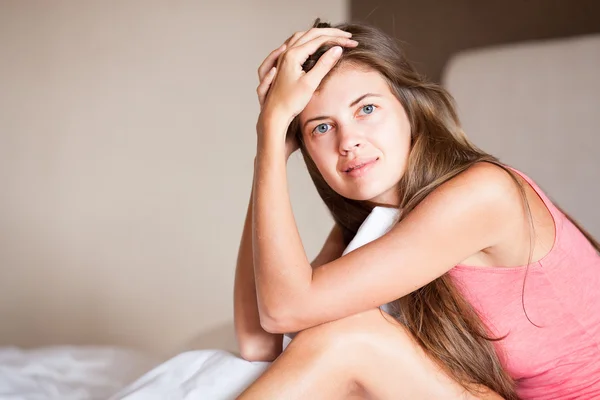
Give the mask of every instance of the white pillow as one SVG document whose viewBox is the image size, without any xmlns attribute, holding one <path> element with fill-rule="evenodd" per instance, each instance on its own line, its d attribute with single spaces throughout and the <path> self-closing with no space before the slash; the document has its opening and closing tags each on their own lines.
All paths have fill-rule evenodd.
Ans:
<svg viewBox="0 0 600 400">
<path fill-rule="evenodd" d="M 386 207 L 376 206 L 362 223 L 354 237 L 342 253 L 343 256 L 360 247 L 382 236 L 390 230 L 398 220 L 400 213 L 399 209 L 390 207 Z M 296 333 L 286 333 L 283 339 L 283 350 L 287 347 Z M 386 304 L 379 307 L 389 313 L 389 306 Z"/>
</svg>

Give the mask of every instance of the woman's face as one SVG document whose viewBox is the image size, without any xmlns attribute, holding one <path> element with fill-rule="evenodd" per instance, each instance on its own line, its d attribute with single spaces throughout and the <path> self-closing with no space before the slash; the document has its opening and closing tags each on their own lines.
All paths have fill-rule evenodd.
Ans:
<svg viewBox="0 0 600 400">
<path fill-rule="evenodd" d="M 299 116 L 303 136 L 308 152 L 328 185 L 339 194 L 352 200 L 368 200 L 376 205 L 399 206 L 399 197 L 397 185 L 405 170 L 411 142 L 409 120 L 402 105 L 392 93 L 387 83 L 378 72 L 356 67 L 349 63 L 341 66 L 330 74 Z M 347 168 L 356 163 L 369 162 L 363 167 L 349 172 Z"/>
</svg>

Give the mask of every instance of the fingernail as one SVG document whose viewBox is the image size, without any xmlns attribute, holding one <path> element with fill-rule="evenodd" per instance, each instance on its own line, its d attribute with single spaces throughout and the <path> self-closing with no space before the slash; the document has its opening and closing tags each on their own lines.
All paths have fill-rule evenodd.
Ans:
<svg viewBox="0 0 600 400">
<path fill-rule="evenodd" d="M 341 46 L 334 46 L 331 51 L 333 56 L 337 56 L 341 55 L 342 51 L 342 50 Z"/>
</svg>

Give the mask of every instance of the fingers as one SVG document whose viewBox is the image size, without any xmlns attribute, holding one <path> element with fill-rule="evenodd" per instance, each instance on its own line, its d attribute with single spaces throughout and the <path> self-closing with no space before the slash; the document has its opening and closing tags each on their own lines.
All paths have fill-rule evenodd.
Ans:
<svg viewBox="0 0 600 400">
<path fill-rule="evenodd" d="M 258 69 L 259 82 L 262 82 L 265 76 L 272 67 L 276 65 L 279 57 L 285 50 L 297 45 L 301 45 L 313 39 L 318 36 L 324 35 L 334 37 L 344 37 L 348 38 L 352 36 L 352 34 L 348 32 L 335 28 L 313 28 L 308 31 L 301 31 L 295 33 L 289 38 L 278 48 L 272 51 L 265 59 Z"/>
<path fill-rule="evenodd" d="M 272 67 L 267 73 L 259 85 L 256 89 L 259 101 L 260 106 L 262 107 L 271 84 L 276 74 L 276 67 Z"/>
<path fill-rule="evenodd" d="M 290 38 L 288 38 L 285 42 L 286 45 L 287 43 L 288 48 L 290 47 L 297 42 L 297 40 L 305 34 L 306 34 L 306 31 L 302 31 L 294 33 Z"/>
<path fill-rule="evenodd" d="M 302 65 L 310 55 L 315 53 L 320 47 L 326 43 L 328 43 L 345 47 L 357 47 L 358 42 L 345 37 L 333 36 L 319 36 L 301 45 L 297 45 L 287 50 L 284 58 L 290 57 L 293 61 L 294 66 L 298 64 Z"/>
<path fill-rule="evenodd" d="M 319 36 L 325 36 L 336 37 L 349 38 L 353 35 L 348 32 L 335 28 L 313 28 L 306 32 L 297 32 L 294 36 L 300 34 L 296 39 L 289 42 L 288 44 L 288 48 L 301 45 Z"/>
<path fill-rule="evenodd" d="M 262 81 L 266 74 L 272 67 L 277 65 L 279 56 L 288 48 L 296 42 L 300 38 L 307 32 L 304 31 L 294 33 L 291 37 L 290 37 L 278 48 L 272 51 L 263 62 L 259 67 L 258 72 L 260 83 Z"/>
<path fill-rule="evenodd" d="M 355 47 L 359 43 L 350 39 L 352 34 L 336 28 L 313 28 L 305 32 L 297 32 L 278 48 L 272 51 L 258 68 L 259 84 L 256 90 L 261 110 L 278 70 L 285 68 L 286 72 L 291 65 L 295 70 L 298 65 L 302 65 L 310 55 L 315 53 L 324 43 L 330 43 L 337 46 L 327 51 L 318 61 L 310 72 L 300 78 L 314 90 L 318 87 L 323 78 L 333 67 L 341 54 L 341 46 L 348 47 Z M 335 53 L 339 49 L 339 54 Z"/>
<path fill-rule="evenodd" d="M 313 91 L 317 89 L 322 80 L 333 67 L 339 59 L 343 51 L 341 46 L 334 46 L 326 51 L 319 59 L 312 69 L 302 78 L 304 81 Z"/>
<path fill-rule="evenodd" d="M 259 82 L 262 82 L 265 76 L 271 69 L 275 64 L 278 57 L 284 52 L 287 47 L 286 42 L 278 48 L 274 50 L 270 53 L 259 67 L 258 72 Z"/>
</svg>

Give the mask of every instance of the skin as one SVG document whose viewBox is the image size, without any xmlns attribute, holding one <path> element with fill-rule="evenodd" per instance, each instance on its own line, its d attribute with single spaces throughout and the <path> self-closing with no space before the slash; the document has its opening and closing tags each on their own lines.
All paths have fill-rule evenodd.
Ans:
<svg viewBox="0 0 600 400">
<path fill-rule="evenodd" d="M 321 68 L 306 81 L 296 67 L 318 46 L 318 33 L 309 30 L 303 37 L 315 46 L 295 47 L 289 58 L 282 52 L 279 69 L 271 81 L 257 125 L 258 139 L 253 217 L 254 221 L 253 252 L 259 313 L 263 328 L 272 333 L 301 332 L 271 368 L 241 395 L 240 399 L 346 398 L 351 395 L 357 398 L 500 398 L 487 388 L 478 397 L 468 394 L 437 367 L 399 324 L 376 307 L 405 295 L 437 278 L 459 263 L 486 266 L 520 266 L 527 260 L 529 229 L 520 194 L 511 178 L 500 168 L 485 163 L 477 164 L 436 189 L 404 219 L 385 235 L 342 257 L 325 262 L 313 270 L 306 258 L 294 219 L 287 191 L 285 164 L 290 146 L 285 140 L 285 131 L 293 118 L 299 114 L 302 122 L 324 114 L 328 118 L 310 123 L 303 132 L 309 152 L 329 185 L 343 196 L 395 207 L 400 203 L 393 192 L 404 171 L 410 147 L 410 129 L 405 111 L 376 72 L 340 66 L 320 87 L 322 79 L 335 63 L 335 57 L 323 55 Z M 548 252 L 555 237 L 550 214 L 533 190 L 525 185 L 537 233 L 533 256 L 537 260 Z M 344 163 L 358 156 L 378 156 L 379 160 L 368 174 L 359 179 L 346 177 L 339 169 Z M 350 108 L 349 103 L 366 93 L 375 93 L 381 96 L 368 98 Z M 319 124 L 326 124 L 315 136 L 311 133 Z"/>
<path fill-rule="evenodd" d="M 344 197 L 356 200 L 369 200 L 376 204 L 398 207 L 399 199 L 397 192 L 397 184 L 405 170 L 411 141 L 411 130 L 409 121 L 403 107 L 393 94 L 385 81 L 378 72 L 359 69 L 352 65 L 346 65 L 339 68 L 327 79 L 322 87 L 316 92 L 300 115 L 303 136 L 309 153 L 328 185 Z M 355 178 L 342 171 L 344 163 L 360 157 L 379 158 L 367 177 Z M 349 106 L 359 98 L 363 98 L 357 104 Z M 328 116 L 316 120 L 319 116 Z"/>
</svg>

